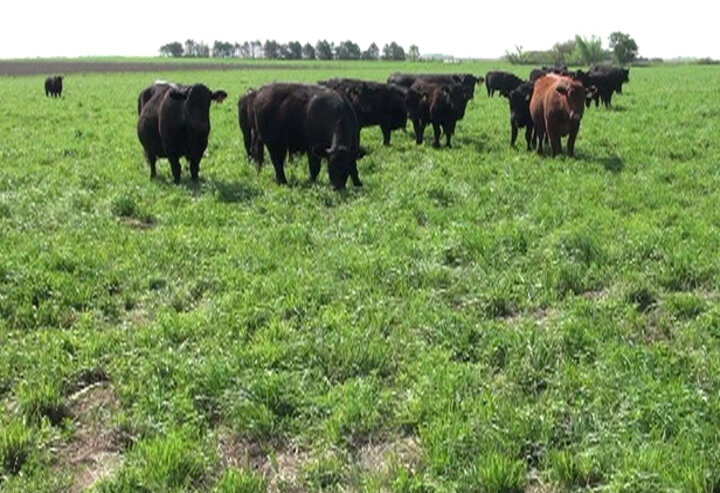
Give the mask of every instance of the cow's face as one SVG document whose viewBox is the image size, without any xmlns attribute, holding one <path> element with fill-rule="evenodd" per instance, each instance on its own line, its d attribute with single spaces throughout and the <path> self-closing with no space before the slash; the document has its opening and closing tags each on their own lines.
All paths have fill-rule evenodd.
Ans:
<svg viewBox="0 0 720 493">
<path fill-rule="evenodd" d="M 467 91 L 465 87 L 458 85 L 454 85 L 449 87 L 444 87 L 443 90 L 446 91 L 447 96 L 453 109 L 453 112 L 456 118 L 461 119 L 464 117 L 466 106 L 469 100 Z"/>
<path fill-rule="evenodd" d="M 351 149 L 344 145 L 340 145 L 325 149 L 314 149 L 315 154 L 328 159 L 328 173 L 331 184 L 337 190 L 344 190 L 346 186 L 348 178 L 352 172 L 357 170 L 357 160 L 364 156 L 364 151 L 357 149 Z"/>
<path fill-rule="evenodd" d="M 571 120 L 578 122 L 581 120 L 585 106 L 587 90 L 580 82 L 572 81 L 568 84 L 563 84 L 561 83 L 556 86 L 556 91 L 561 94 L 566 98 L 567 102 L 568 115 Z"/>
</svg>

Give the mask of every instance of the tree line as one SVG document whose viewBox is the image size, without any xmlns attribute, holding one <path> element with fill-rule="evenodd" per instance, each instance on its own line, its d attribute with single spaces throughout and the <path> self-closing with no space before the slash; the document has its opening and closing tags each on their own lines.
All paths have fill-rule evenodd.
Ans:
<svg viewBox="0 0 720 493">
<path fill-rule="evenodd" d="M 578 36 L 568 41 L 556 43 L 550 50 L 540 51 L 523 51 L 522 46 L 516 46 L 514 51 L 506 51 L 505 58 L 512 64 L 558 65 L 590 65 L 611 60 L 623 65 L 636 60 L 638 55 L 638 47 L 634 39 L 624 32 L 614 32 L 608 37 L 609 51 L 603 48 L 601 38 L 596 36 L 585 38 Z"/>
<path fill-rule="evenodd" d="M 359 45 L 349 40 L 337 43 L 320 40 L 314 45 L 308 42 L 303 45 L 297 41 L 285 43 L 279 43 L 274 40 L 267 40 L 263 43 L 259 40 L 234 43 L 215 40 L 212 47 L 202 42 L 189 39 L 182 43 L 177 41 L 166 44 L 160 47 L 159 51 L 162 56 L 177 57 L 266 59 L 281 60 L 373 60 L 416 61 L 420 59 L 420 54 L 418 46 L 413 44 L 406 50 L 394 41 L 383 46 L 382 50 L 373 41 L 366 50 L 361 50 Z"/>
</svg>

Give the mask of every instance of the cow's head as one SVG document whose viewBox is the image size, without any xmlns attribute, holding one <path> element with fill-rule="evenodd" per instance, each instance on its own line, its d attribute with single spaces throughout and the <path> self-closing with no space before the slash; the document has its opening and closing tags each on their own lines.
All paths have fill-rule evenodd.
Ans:
<svg viewBox="0 0 720 493">
<path fill-rule="evenodd" d="M 329 179 L 333 187 L 337 190 L 341 190 L 345 189 L 348 178 L 352 172 L 357 170 L 357 160 L 361 159 L 365 154 L 365 150 L 359 147 L 354 149 L 347 146 L 334 144 L 327 148 L 319 147 L 313 148 L 313 151 L 317 156 L 328 159 L 328 171 Z"/>
<path fill-rule="evenodd" d="M 451 85 L 445 85 L 441 87 L 443 97 L 447 99 L 452 108 L 453 114 L 457 119 L 462 119 L 464 116 L 466 107 L 469 100 L 467 89 L 465 86 L 455 84 Z"/>
<path fill-rule="evenodd" d="M 566 81 L 560 81 L 556 86 L 555 90 L 560 94 L 564 96 L 567 101 L 568 116 L 573 121 L 579 122 L 582 117 L 586 101 L 587 89 L 578 81 L 570 79 Z"/>
</svg>

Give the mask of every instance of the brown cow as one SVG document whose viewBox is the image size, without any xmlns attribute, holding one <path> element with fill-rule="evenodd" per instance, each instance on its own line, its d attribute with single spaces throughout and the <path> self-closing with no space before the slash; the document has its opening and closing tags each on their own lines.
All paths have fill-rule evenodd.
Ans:
<svg viewBox="0 0 720 493">
<path fill-rule="evenodd" d="M 542 144 L 546 134 L 552 149 L 552 157 L 562 152 L 560 137 L 567 136 L 568 154 L 571 158 L 574 154 L 574 146 L 583 113 L 587 91 L 590 91 L 581 82 L 570 77 L 551 73 L 540 78 L 535 82 L 532 97 L 530 103 L 530 111 L 535 128 L 538 144 L 538 153 L 542 154 Z"/>
</svg>

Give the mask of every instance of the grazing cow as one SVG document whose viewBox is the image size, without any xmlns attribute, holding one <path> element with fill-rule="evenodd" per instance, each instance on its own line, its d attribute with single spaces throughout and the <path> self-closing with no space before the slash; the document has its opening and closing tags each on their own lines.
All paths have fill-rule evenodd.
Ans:
<svg viewBox="0 0 720 493">
<path fill-rule="evenodd" d="M 382 129 L 384 146 L 390 145 L 391 131 L 397 129 L 405 129 L 407 121 L 407 112 L 405 106 L 405 93 L 396 85 L 343 78 L 334 78 L 324 81 L 320 81 L 318 84 L 331 88 L 349 100 L 356 114 L 360 128 L 378 125 Z"/>
<path fill-rule="evenodd" d="M 489 71 L 485 77 L 485 83 L 487 91 L 489 97 L 492 97 L 495 91 L 498 91 L 502 96 L 507 97 L 510 92 L 522 84 L 524 81 L 512 73 L 500 71 Z"/>
<path fill-rule="evenodd" d="M 466 94 L 462 87 L 457 84 L 444 84 L 430 83 L 423 80 L 417 80 L 409 89 L 406 98 L 406 105 L 415 130 L 417 144 L 422 144 L 425 127 L 431 123 L 434 131 L 434 147 L 440 147 L 441 128 L 445 135 L 447 147 L 451 147 L 451 138 L 454 133 L 456 122 L 463 117 L 467 103 Z"/>
<path fill-rule="evenodd" d="M 249 89 L 246 93 L 239 98 L 238 103 L 238 114 L 239 126 L 243 135 L 243 141 L 246 152 L 248 158 L 252 160 L 252 151 L 251 153 L 252 140 L 254 136 L 254 121 L 253 104 L 257 91 L 253 89 Z"/>
<path fill-rule="evenodd" d="M 156 161 L 158 157 L 167 157 L 170 163 L 175 184 L 180 182 L 181 172 L 180 157 L 184 157 L 188 160 L 192 181 L 198 181 L 199 165 L 207 145 L 210 128 L 209 110 L 212 100 L 221 103 L 228 95 L 223 89 L 214 92 L 201 83 L 190 86 L 177 86 L 166 83 L 158 83 L 140 92 L 138 106 L 140 110 L 137 128 L 139 139 L 143 147 L 150 170 L 151 179 L 156 176 Z M 150 99 L 143 103 L 143 94 L 151 93 Z"/>
<path fill-rule="evenodd" d="M 511 139 L 511 146 L 514 146 L 518 132 L 518 128 L 525 128 L 525 137 L 528 151 L 532 149 L 532 137 L 534 125 L 530 112 L 530 101 L 532 97 L 534 82 L 525 82 L 513 90 L 508 94 L 508 98 L 510 111 Z"/>
<path fill-rule="evenodd" d="M 45 91 L 46 97 L 52 96 L 53 97 L 61 97 L 63 88 L 63 84 L 62 83 L 64 76 L 50 76 L 45 79 Z"/>
<path fill-rule="evenodd" d="M 482 84 L 485 78 L 466 73 L 458 74 L 409 74 L 395 73 L 388 77 L 387 83 L 393 84 L 409 88 L 416 80 L 420 80 L 431 83 L 440 84 L 451 84 L 453 83 L 460 84 L 464 89 L 468 100 L 474 97 L 475 84 Z"/>
<path fill-rule="evenodd" d="M 257 91 L 253 105 L 256 135 L 253 139 L 252 148 L 253 158 L 261 165 L 263 145 L 267 146 L 275 171 L 277 184 L 287 184 L 284 172 L 284 163 L 287 153 L 307 152 L 311 180 L 315 181 L 320 170 L 322 157 L 328 159 L 328 175 L 333 187 L 339 190 L 344 189 L 349 175 L 355 186 L 362 186 L 358 173 L 356 161 L 364 155 L 359 145 L 359 127 L 355 113 L 348 99 L 327 87 L 294 83 L 274 83 L 262 87 Z"/>
<path fill-rule="evenodd" d="M 530 111 L 535 129 L 538 146 L 538 153 L 542 154 L 542 146 L 543 140 L 546 134 L 551 145 L 553 157 L 561 152 L 561 137 L 567 135 L 568 154 L 571 158 L 574 154 L 574 146 L 584 109 L 587 91 L 583 83 L 568 76 L 563 76 L 556 74 L 549 74 L 540 78 L 535 82 L 530 103 Z"/>
</svg>

